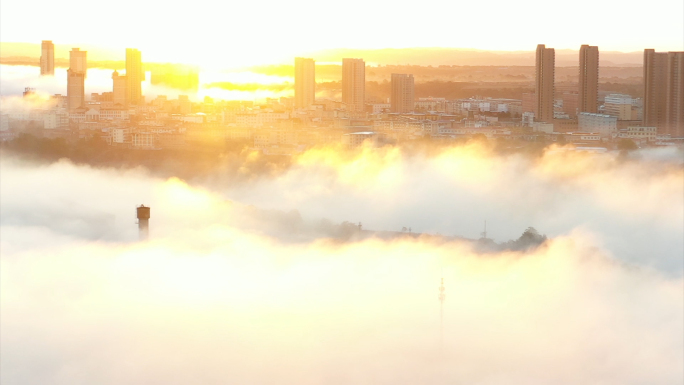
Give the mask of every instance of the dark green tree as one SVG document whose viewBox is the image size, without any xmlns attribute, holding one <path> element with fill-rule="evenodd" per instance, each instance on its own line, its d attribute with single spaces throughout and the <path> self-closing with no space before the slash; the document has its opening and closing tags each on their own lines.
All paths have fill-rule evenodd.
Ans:
<svg viewBox="0 0 684 385">
<path fill-rule="evenodd" d="M 631 139 L 624 138 L 619 140 L 617 144 L 617 148 L 622 151 L 630 151 L 635 150 L 639 148 L 637 144 Z"/>
</svg>

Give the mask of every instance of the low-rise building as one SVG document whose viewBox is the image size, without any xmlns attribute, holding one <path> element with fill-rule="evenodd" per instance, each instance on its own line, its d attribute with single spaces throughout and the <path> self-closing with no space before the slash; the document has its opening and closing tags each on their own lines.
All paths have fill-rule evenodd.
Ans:
<svg viewBox="0 0 684 385">
<path fill-rule="evenodd" d="M 618 134 L 618 138 L 624 138 L 636 140 L 644 140 L 649 142 L 656 141 L 657 137 L 657 127 L 628 127 L 628 128 L 620 130 Z"/>
<path fill-rule="evenodd" d="M 599 114 L 583 112 L 578 114 L 578 129 L 583 132 L 591 132 L 600 134 L 603 137 L 611 137 L 617 133 L 617 117 L 604 114 Z"/>
<path fill-rule="evenodd" d="M 131 143 L 133 148 L 140 149 L 156 149 L 156 142 L 157 134 L 153 132 L 147 131 L 136 131 L 131 134 L 131 139 L 132 139 Z"/>
<path fill-rule="evenodd" d="M 376 145 L 378 141 L 378 135 L 376 132 L 366 131 L 364 132 L 358 132 L 343 134 L 342 137 L 342 142 L 349 148 L 356 148 L 361 146 L 365 143 Z"/>
</svg>

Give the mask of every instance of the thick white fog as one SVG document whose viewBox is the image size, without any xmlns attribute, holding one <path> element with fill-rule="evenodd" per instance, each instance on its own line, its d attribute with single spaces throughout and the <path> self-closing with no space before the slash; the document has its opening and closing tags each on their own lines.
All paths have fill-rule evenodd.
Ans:
<svg viewBox="0 0 684 385">
<path fill-rule="evenodd" d="M 236 178 L 220 171 L 194 180 L 162 179 L 144 169 L 97 169 L 64 161 L 40 165 L 5 156 L 0 159 L 0 273 L 2 384 L 218 384 L 233 383 L 368 384 L 457 383 L 480 384 L 676 384 L 684 382 L 684 177 L 681 151 L 647 151 L 627 157 L 549 151 L 542 158 L 497 155 L 478 145 L 469 145 L 426 153 L 387 148 L 345 152 L 317 148 L 300 155 L 285 171 Z M 499 242 L 517 238 L 530 225 L 551 238 L 544 245 L 522 252 L 477 252 L 473 242 L 429 236 L 437 234 L 477 239 L 486 218 L 489 236 Z M 327 228 L 343 221 L 362 222 L 364 229 L 397 231 L 406 226 L 423 237 L 332 239 Z M 150 241 L 138 243 L 134 208 L 141 203 L 151 206 Z M 441 338 L 438 292 L 441 277 L 447 287 Z"/>
</svg>

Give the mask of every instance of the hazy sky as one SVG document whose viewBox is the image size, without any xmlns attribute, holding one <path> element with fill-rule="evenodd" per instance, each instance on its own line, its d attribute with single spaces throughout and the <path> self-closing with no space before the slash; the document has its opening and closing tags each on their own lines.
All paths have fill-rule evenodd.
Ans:
<svg viewBox="0 0 684 385">
<path fill-rule="evenodd" d="M 85 0 L 67 0 L 59 2 L 6 0 L 2 2 L 0 29 L 3 42 L 38 42 L 44 39 L 66 44 L 101 45 L 114 48 L 137 47 L 143 50 L 146 60 L 194 62 L 200 64 L 219 62 L 226 65 L 247 64 L 251 61 L 278 60 L 321 49 L 336 48 L 362 48 L 447 47 L 501 50 L 532 50 L 538 42 L 557 48 L 576 48 L 583 44 L 599 45 L 602 50 L 636 51 L 651 47 L 660 50 L 684 50 L 684 6 L 681 0 L 652 0 L 645 6 L 636 6 L 625 2 L 581 0 L 570 2 L 509 1 L 467 2 L 438 1 L 426 3 L 401 4 L 388 1 L 347 0 L 343 2 L 323 3 L 310 0 L 242 2 L 218 2 L 205 0 L 163 4 L 150 1 L 124 0 L 97 7 Z"/>
</svg>

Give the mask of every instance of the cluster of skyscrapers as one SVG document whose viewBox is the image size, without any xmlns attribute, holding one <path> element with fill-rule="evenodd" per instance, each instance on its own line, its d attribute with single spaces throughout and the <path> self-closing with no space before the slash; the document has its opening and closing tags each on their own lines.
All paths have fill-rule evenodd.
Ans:
<svg viewBox="0 0 684 385">
<path fill-rule="evenodd" d="M 554 119 L 555 79 L 555 50 L 551 48 L 546 48 L 544 44 L 539 44 L 536 49 L 535 68 L 535 121 L 551 123 Z M 597 113 L 599 104 L 598 92 L 599 76 L 599 51 L 597 46 L 581 45 L 579 56 L 578 112 Z"/>
<path fill-rule="evenodd" d="M 652 49 L 645 49 L 644 54 L 644 89 L 643 126 L 656 127 L 659 132 L 676 137 L 684 137 L 684 52 L 656 52 Z M 554 82 L 555 50 L 540 43 L 536 51 L 535 94 L 535 121 L 551 123 L 554 121 L 554 101 L 555 95 Z M 597 46 L 582 45 L 580 49 L 579 62 L 578 100 L 577 113 L 597 113 L 599 104 L 599 51 Z"/>
<path fill-rule="evenodd" d="M 119 75 L 118 71 L 114 71 L 112 75 L 114 104 L 122 107 L 139 104 L 142 98 L 142 82 L 146 79 L 142 64 L 141 52 L 136 49 L 126 48 L 126 75 Z M 87 76 L 87 51 L 82 51 L 78 48 L 74 48 L 70 51 L 69 66 L 67 73 L 67 106 L 70 111 L 85 107 L 86 102 L 85 95 L 85 80 Z M 54 76 L 54 43 L 47 41 L 42 41 L 40 63 L 41 75 Z"/>
<path fill-rule="evenodd" d="M 363 59 L 353 58 L 344 58 L 342 62 L 342 100 L 348 111 L 365 111 L 365 63 Z M 315 103 L 315 63 L 313 59 L 307 58 L 295 58 L 295 108 L 306 108 Z M 414 80 L 413 75 L 407 74 L 391 74 L 391 84 L 392 88 L 390 102 L 392 112 L 406 113 L 414 110 L 415 101 Z"/>
<path fill-rule="evenodd" d="M 540 43 L 536 48 L 535 67 L 535 93 L 523 95 L 523 108 L 528 95 L 535 122 L 552 124 L 561 127 L 579 117 L 599 113 L 599 50 L 597 46 L 581 45 L 579 53 L 579 72 L 576 96 L 576 110 L 564 118 L 557 118 L 554 111 L 555 93 L 555 50 Z M 656 127 L 659 133 L 668 134 L 673 137 L 684 137 L 684 52 L 656 52 L 652 49 L 645 49 L 643 67 L 644 81 L 643 112 L 642 126 Z M 142 83 L 145 79 L 140 50 L 128 48 L 126 52 L 125 76 L 113 71 L 113 105 L 122 108 L 143 103 Z M 357 58 L 343 58 L 342 65 L 341 99 L 347 111 L 362 112 L 366 109 L 366 81 L 364 60 Z M 87 52 L 74 47 L 70 52 L 69 67 L 67 71 L 67 104 L 70 111 L 86 106 L 84 82 L 87 75 Z M 316 67 L 314 59 L 297 57 L 295 61 L 295 83 L 294 108 L 307 109 L 316 103 Z M 416 104 L 414 76 L 410 74 L 395 74 L 391 75 L 390 113 L 412 113 Z M 54 75 L 54 44 L 50 41 L 42 41 L 40 65 L 42 75 Z"/>
</svg>

